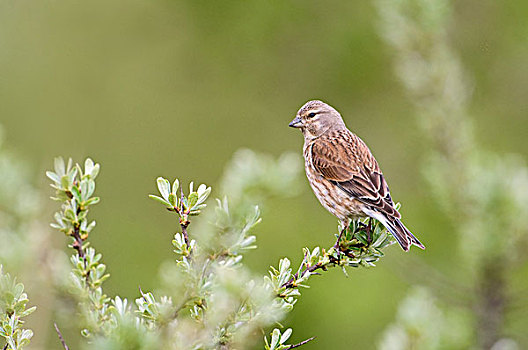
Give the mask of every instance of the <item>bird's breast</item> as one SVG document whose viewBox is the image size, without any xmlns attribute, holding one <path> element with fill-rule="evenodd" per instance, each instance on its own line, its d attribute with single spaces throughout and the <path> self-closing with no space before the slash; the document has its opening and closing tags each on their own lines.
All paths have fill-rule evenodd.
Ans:
<svg viewBox="0 0 528 350">
<path fill-rule="evenodd" d="M 305 168 L 307 177 L 311 187 L 315 195 L 324 208 L 328 210 L 332 214 L 341 220 L 348 218 L 364 217 L 366 213 L 362 212 L 363 204 L 343 191 L 334 184 L 326 179 L 318 172 L 314 168 L 311 162 L 311 158 L 308 150 L 305 149 Z"/>
</svg>

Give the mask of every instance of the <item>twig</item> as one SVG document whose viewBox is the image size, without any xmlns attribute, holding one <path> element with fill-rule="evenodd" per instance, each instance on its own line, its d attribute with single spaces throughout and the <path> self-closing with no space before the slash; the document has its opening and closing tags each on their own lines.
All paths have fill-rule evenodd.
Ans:
<svg viewBox="0 0 528 350">
<path fill-rule="evenodd" d="M 177 211 L 180 217 L 180 225 L 182 230 L 182 234 L 185 242 L 188 247 L 190 246 L 190 243 L 187 231 L 187 227 L 188 227 L 190 223 L 187 219 L 187 216 L 183 209 L 183 202 L 184 196 L 182 187 L 180 187 L 181 198 L 180 199 L 181 206 L 181 210 Z"/>
<path fill-rule="evenodd" d="M 189 226 L 190 222 L 188 221 L 182 221 L 184 222 L 180 222 L 180 225 L 182 230 L 182 234 L 184 238 L 185 242 L 189 248 L 190 244 L 190 243 L 187 231 L 187 227 Z"/>
<path fill-rule="evenodd" d="M 316 338 L 315 336 L 310 338 L 309 338 L 299 343 L 292 345 L 291 345 L 284 350 L 288 350 L 296 348 L 301 346 L 315 339 Z"/>
<path fill-rule="evenodd" d="M 80 235 L 79 225 L 78 222 L 75 226 L 74 224 L 74 230 L 72 235 L 75 241 L 74 242 L 72 246 L 75 250 L 77 250 L 79 257 L 83 258 L 85 257 L 85 253 L 83 247 L 83 240 Z M 69 191 L 67 191 L 67 195 L 71 200 L 73 198 L 73 194 Z M 77 214 L 81 213 L 81 209 L 79 206 L 77 209 Z"/>
<path fill-rule="evenodd" d="M 294 276 L 287 282 L 282 285 L 282 287 L 287 289 L 292 287 L 295 280 L 296 280 L 300 277 L 304 277 L 307 273 L 310 273 L 319 269 L 323 269 L 327 266 L 320 263 L 317 264 L 309 267 L 306 270 L 302 271 L 301 275 L 299 277 L 299 273 L 294 274 Z"/>
<path fill-rule="evenodd" d="M 297 273 L 296 273 L 280 287 L 287 289 L 295 287 L 294 283 L 300 278 L 302 278 L 309 273 L 310 274 L 319 269 L 326 271 L 328 267 L 343 266 L 341 262 L 346 257 L 352 259 L 357 259 L 362 257 L 362 251 L 356 256 L 350 248 L 342 249 L 340 247 L 341 236 L 346 231 L 342 230 L 336 243 L 333 247 L 325 251 L 323 250 L 328 258 L 327 263 L 318 262 L 317 264 L 304 268 L 307 264 L 306 255 L 305 256 Z M 369 248 L 372 243 L 370 240 L 366 246 L 359 242 L 352 245 L 350 240 L 347 247 L 362 247 Z M 335 249 L 338 255 L 337 257 L 328 253 L 331 249 Z M 366 233 L 370 235 L 368 226 L 365 224 Z M 354 233 L 354 235 L 359 231 L 359 227 Z"/>
<path fill-rule="evenodd" d="M 77 250 L 79 257 L 83 258 L 85 257 L 85 253 L 83 247 L 83 241 L 81 237 L 80 236 L 79 229 L 80 228 L 76 227 L 74 229 L 73 235 L 72 235 L 75 241 L 74 242 L 72 246 L 75 250 Z"/>
<path fill-rule="evenodd" d="M 318 263 L 315 265 L 311 266 L 304 270 L 302 270 L 302 265 L 301 268 L 300 275 L 299 277 L 299 272 L 295 273 L 288 281 L 281 286 L 282 287 L 287 289 L 293 287 L 294 281 L 301 277 L 301 278 L 305 276 L 307 273 L 311 273 L 319 269 L 326 270 L 327 267 L 331 264 L 335 265 L 338 264 L 340 259 L 336 259 L 336 258 L 330 255 L 329 257 L 330 259 L 329 263 L 326 264 Z M 340 254 L 343 254 L 348 256 L 346 253 L 339 251 Z"/>
<path fill-rule="evenodd" d="M 72 237 L 74 238 L 74 242 L 71 246 L 78 252 L 78 256 L 83 259 L 85 269 L 88 267 L 87 262 L 85 258 L 85 252 L 83 248 L 83 244 L 84 242 L 80 235 L 79 231 L 79 227 L 74 227 L 74 231 Z M 89 283 L 90 271 L 88 270 L 85 277 L 86 282 Z"/>
<path fill-rule="evenodd" d="M 56 323 L 54 323 L 54 326 L 59 338 L 61 343 L 65 350 L 69 350 L 69 348 L 66 343 Z"/>
<path fill-rule="evenodd" d="M 4 350 L 6 350 L 8 345 L 7 343 L 6 343 L 3 349 Z"/>
<path fill-rule="evenodd" d="M 505 317 L 505 307 L 508 301 L 505 292 L 504 270 L 503 266 L 495 263 L 495 261 L 487 261 L 482 268 L 482 275 L 478 284 L 478 294 L 476 299 L 475 308 L 477 315 L 477 339 L 482 348 L 491 348 L 500 338 L 500 329 Z"/>
</svg>

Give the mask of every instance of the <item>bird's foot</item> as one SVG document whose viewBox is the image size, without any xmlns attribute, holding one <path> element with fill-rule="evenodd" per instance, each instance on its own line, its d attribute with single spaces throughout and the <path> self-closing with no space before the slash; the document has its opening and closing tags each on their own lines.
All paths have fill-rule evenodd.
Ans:
<svg viewBox="0 0 528 350">
<path fill-rule="evenodd" d="M 366 229 L 367 225 L 363 223 L 360 221 L 358 221 L 358 225 L 354 232 L 354 234 L 362 230 Z"/>
<path fill-rule="evenodd" d="M 367 240 L 370 244 L 372 240 L 371 232 L 372 234 L 372 218 L 369 218 L 368 224 L 365 224 L 359 220 L 357 228 L 355 229 L 354 234 L 359 232 L 361 231 L 365 231 L 367 235 Z"/>
<path fill-rule="evenodd" d="M 340 245 L 342 237 L 345 232 L 347 228 L 348 227 L 344 227 L 341 231 L 333 248 L 339 253 L 341 253 Z"/>
</svg>

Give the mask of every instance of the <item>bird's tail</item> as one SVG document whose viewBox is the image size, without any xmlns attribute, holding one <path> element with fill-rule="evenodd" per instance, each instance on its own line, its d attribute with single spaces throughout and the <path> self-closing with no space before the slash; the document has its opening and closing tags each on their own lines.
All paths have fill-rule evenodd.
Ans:
<svg viewBox="0 0 528 350">
<path fill-rule="evenodd" d="M 389 231 L 397 241 L 404 251 L 408 251 L 411 245 L 414 245 L 422 249 L 425 249 L 425 246 L 405 227 L 401 220 L 393 217 L 383 217 L 384 220 L 380 220 L 382 223 Z"/>
</svg>

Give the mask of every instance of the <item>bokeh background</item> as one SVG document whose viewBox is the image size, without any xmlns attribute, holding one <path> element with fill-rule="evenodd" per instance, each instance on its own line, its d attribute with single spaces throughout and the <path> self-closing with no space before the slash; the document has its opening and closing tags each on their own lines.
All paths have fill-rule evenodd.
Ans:
<svg viewBox="0 0 528 350">
<path fill-rule="evenodd" d="M 429 248 L 424 252 L 414 249 L 406 255 L 394 246 L 375 269 L 359 269 L 346 279 L 340 271 L 331 271 L 311 280 L 311 285 L 285 323 L 294 327 L 294 339 L 318 336 L 306 349 L 338 348 L 374 349 L 379 334 L 393 319 L 399 302 L 412 283 L 421 283 L 406 259 L 440 268 L 451 259 L 456 240 L 445 214 L 441 212 L 422 176 L 422 162 L 429 146 L 416 120 L 416 112 L 392 70 L 391 49 L 381 39 L 377 12 L 371 1 L 212 1 L 194 0 L 28 1 L 0 0 L 0 118 L 6 147 L 28 165 L 34 181 L 44 197 L 52 194 L 44 174 L 58 154 L 80 160 L 89 155 L 103 166 L 96 193 L 103 199 L 92 214 L 99 224 L 90 241 L 103 254 L 111 276 L 106 285 L 107 294 L 137 298 L 139 284 L 146 291 L 157 286 L 159 264 L 173 256 L 169 241 L 177 227 L 173 217 L 160 211 L 146 196 L 156 191 L 155 180 L 158 176 L 203 182 L 214 187 L 233 153 L 243 147 L 276 155 L 293 150 L 301 156 L 302 135 L 286 126 L 300 106 L 309 99 L 319 98 L 335 106 L 342 113 L 348 126 L 365 140 L 378 159 L 389 182 L 394 199 L 401 202 L 405 222 Z M 455 2 L 449 30 L 450 40 L 472 80 L 473 96 L 470 107 L 476 137 L 485 148 L 501 154 L 512 152 L 528 157 L 528 3 L 523 0 L 468 0 Z M 261 275 L 285 255 L 299 263 L 302 246 L 331 246 L 337 221 L 320 206 L 303 178 L 303 193 L 291 199 L 272 200 L 263 210 L 263 221 L 256 230 L 259 248 L 247 256 L 247 264 Z M 37 333 L 33 341 L 57 350 L 60 346 L 49 326 L 50 337 Z M 50 221 L 55 204 L 44 199 L 42 211 L 43 222 Z M 54 246 L 65 247 L 65 238 L 55 233 Z M 519 273 L 520 280 L 528 274 L 526 268 Z"/>
</svg>

